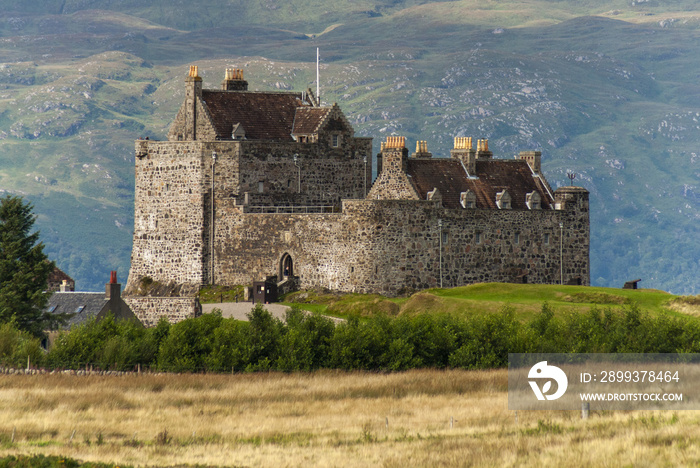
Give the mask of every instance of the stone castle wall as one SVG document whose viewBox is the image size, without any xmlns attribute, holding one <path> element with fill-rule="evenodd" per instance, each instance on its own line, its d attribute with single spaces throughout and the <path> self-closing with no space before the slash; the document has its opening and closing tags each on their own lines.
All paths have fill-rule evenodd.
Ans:
<svg viewBox="0 0 700 468">
<path fill-rule="evenodd" d="M 215 259 L 217 284 L 248 284 L 274 274 L 281 275 L 281 261 L 286 254 L 292 257 L 301 288 L 323 287 L 347 292 L 396 294 L 403 290 L 440 286 L 440 241 L 442 236 L 442 286 L 449 287 L 478 282 L 514 282 L 526 274 L 527 283 L 559 283 L 563 263 L 563 282 L 580 280 L 581 284 L 589 284 L 588 246 L 590 242 L 586 214 L 575 210 L 513 210 L 503 211 L 472 209 L 449 210 L 427 201 L 383 200 L 344 201 L 342 214 L 306 215 L 229 213 L 218 221 Z"/>
<path fill-rule="evenodd" d="M 340 205 L 340 198 L 364 197 L 364 190 L 370 188 L 371 139 L 351 138 L 346 148 L 322 152 L 323 144 L 276 143 L 248 141 L 136 141 L 135 223 L 131 270 L 125 293 L 136 293 L 141 278 L 147 277 L 159 283 L 208 284 L 211 278 L 210 264 L 212 172 L 213 154 L 217 155 L 214 172 L 215 219 L 237 219 L 231 215 L 255 206 L 279 206 Z M 301 193 L 298 193 L 299 171 L 293 160 L 294 153 L 301 171 Z M 225 225 L 216 221 L 214 229 L 219 230 Z M 363 158 L 366 154 L 369 158 L 366 167 Z"/>
<path fill-rule="evenodd" d="M 146 141 L 136 142 L 134 233 L 131 267 L 125 294 L 132 292 L 141 278 L 147 276 L 157 281 L 185 284 L 200 284 L 204 281 L 202 263 L 205 252 L 202 232 L 205 199 L 202 174 L 204 169 L 201 158 L 201 144 L 194 142 L 179 143 Z"/>
<path fill-rule="evenodd" d="M 201 315 L 201 307 L 196 297 L 163 297 L 141 296 L 128 296 L 123 299 L 145 327 L 151 327 L 156 326 L 161 317 L 165 317 L 169 322 L 174 323 Z"/>
</svg>

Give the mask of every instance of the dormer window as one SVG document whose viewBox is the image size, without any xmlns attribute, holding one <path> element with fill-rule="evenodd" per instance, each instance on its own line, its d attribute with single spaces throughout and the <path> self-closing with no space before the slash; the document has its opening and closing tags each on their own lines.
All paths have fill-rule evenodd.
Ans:
<svg viewBox="0 0 700 468">
<path fill-rule="evenodd" d="M 507 190 L 502 190 L 504 191 L 496 193 L 496 204 L 499 209 L 511 209 L 511 197 Z"/>
<path fill-rule="evenodd" d="M 476 207 L 476 197 L 473 191 L 468 190 L 465 192 L 460 192 L 460 202 L 461 206 L 465 209 L 472 209 Z"/>
<path fill-rule="evenodd" d="M 231 136 L 233 140 L 244 140 L 246 137 L 244 128 L 239 124 L 241 123 L 238 123 L 233 126 L 232 130 L 232 134 Z"/>
<path fill-rule="evenodd" d="M 531 210 L 537 210 L 541 209 L 541 195 L 537 192 L 531 192 L 526 195 L 526 203 L 527 207 Z"/>
</svg>

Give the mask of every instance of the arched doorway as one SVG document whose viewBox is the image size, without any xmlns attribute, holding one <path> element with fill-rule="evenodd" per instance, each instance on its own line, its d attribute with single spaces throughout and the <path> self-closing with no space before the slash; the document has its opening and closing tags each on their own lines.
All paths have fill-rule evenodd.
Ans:
<svg viewBox="0 0 700 468">
<path fill-rule="evenodd" d="M 292 257 L 288 253 L 284 253 L 282 257 L 280 263 L 279 278 L 280 283 L 285 280 L 294 276 L 293 263 Z"/>
</svg>

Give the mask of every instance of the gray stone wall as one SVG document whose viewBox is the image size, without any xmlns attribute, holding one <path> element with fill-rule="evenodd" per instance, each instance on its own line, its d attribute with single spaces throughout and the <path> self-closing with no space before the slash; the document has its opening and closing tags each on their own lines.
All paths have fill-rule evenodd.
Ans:
<svg viewBox="0 0 700 468">
<path fill-rule="evenodd" d="M 399 200 L 344 200 L 342 214 L 295 215 L 279 214 L 244 214 L 230 210 L 218 221 L 215 262 L 217 282 L 225 284 L 247 284 L 271 275 L 280 275 L 282 256 L 291 255 L 301 288 L 323 287 L 348 292 L 396 294 L 404 290 L 414 290 L 440 286 L 441 275 L 443 288 L 479 282 L 513 282 L 525 275 L 529 283 L 559 283 L 563 265 L 563 283 L 580 278 L 581 284 L 589 284 L 587 215 L 574 210 L 519 210 L 443 209 L 435 202 Z M 442 239 L 442 265 L 440 260 Z"/>
<path fill-rule="evenodd" d="M 195 142 L 170 142 L 138 141 L 136 145 L 134 233 L 130 274 L 125 293 L 132 294 L 141 278 L 145 276 L 162 283 L 201 284 L 204 280 L 202 262 L 205 254 L 203 232 L 205 198 L 202 173 L 205 169 L 201 158 L 202 144 Z"/>
<path fill-rule="evenodd" d="M 406 148 L 390 148 L 382 152 L 382 165 L 381 170 L 369 193 L 367 198 L 371 199 L 394 200 L 398 199 L 411 200 L 417 200 L 419 197 L 414 187 L 408 179 L 406 172 L 406 161 L 408 152 Z"/>
<path fill-rule="evenodd" d="M 196 297 L 162 297 L 140 296 L 129 296 L 124 298 L 124 300 L 135 314 L 144 326 L 149 327 L 156 326 L 161 317 L 165 317 L 170 323 L 176 323 L 189 318 L 193 318 L 201 315 L 201 307 Z"/>
</svg>

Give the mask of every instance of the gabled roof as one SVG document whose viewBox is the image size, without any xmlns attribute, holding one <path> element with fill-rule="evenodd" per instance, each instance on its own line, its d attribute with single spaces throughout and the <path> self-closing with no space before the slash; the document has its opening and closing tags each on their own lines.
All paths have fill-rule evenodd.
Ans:
<svg viewBox="0 0 700 468">
<path fill-rule="evenodd" d="M 108 302 L 104 293 L 94 292 L 56 292 L 51 295 L 48 302 L 47 309 L 50 313 L 60 314 L 61 313 L 76 314 L 71 317 L 66 325 L 69 328 L 75 325 L 78 325 L 93 317 L 95 317 L 104 309 Z"/>
<path fill-rule="evenodd" d="M 526 195 L 534 191 L 538 192 L 542 198 L 541 205 L 542 209 L 549 209 L 552 199 L 540 178 L 534 175 L 525 160 L 501 160 L 493 159 L 476 161 L 476 178 L 469 178 L 461 162 L 455 159 L 436 158 L 432 159 L 422 159 L 408 158 L 407 163 L 407 171 L 421 198 L 425 201 L 429 192 L 437 188 L 442 196 L 442 205 L 447 208 L 460 208 L 460 193 L 470 190 L 476 195 L 476 208 L 497 209 L 496 198 L 497 193 L 507 190 L 512 200 L 511 205 L 512 209 L 528 209 L 526 202 Z"/>
<path fill-rule="evenodd" d="M 218 137 L 224 139 L 230 139 L 234 125 L 239 124 L 245 129 L 247 139 L 292 140 L 291 136 L 297 107 L 307 106 L 301 100 L 301 93 L 277 92 L 259 92 L 237 91 L 202 90 L 202 101 L 206 106 Z"/>
<path fill-rule="evenodd" d="M 332 109 L 331 107 L 306 107 L 297 107 L 292 133 L 295 135 L 309 135 L 317 133 L 320 127 L 325 120 Z"/>
</svg>

